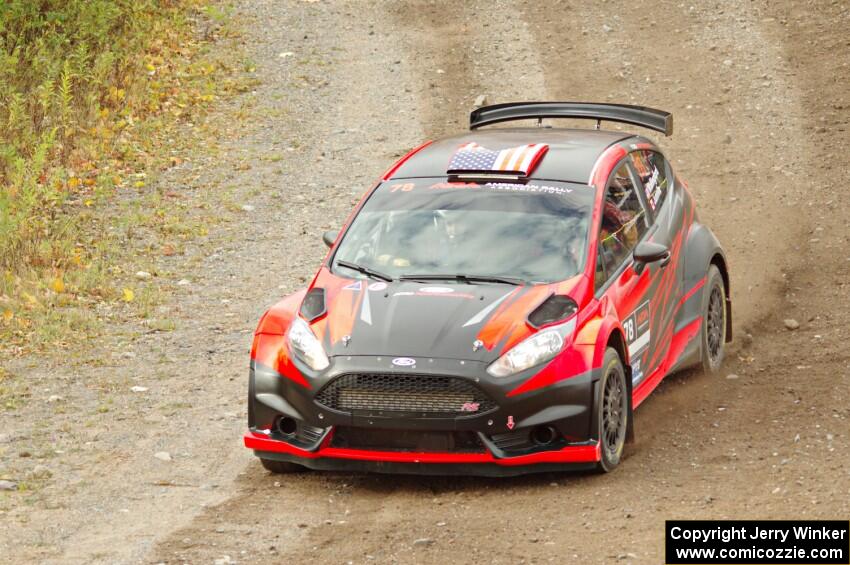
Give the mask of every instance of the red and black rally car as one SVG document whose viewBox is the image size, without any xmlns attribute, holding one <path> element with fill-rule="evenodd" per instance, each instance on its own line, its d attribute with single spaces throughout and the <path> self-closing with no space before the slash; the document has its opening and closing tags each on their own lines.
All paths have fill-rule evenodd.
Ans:
<svg viewBox="0 0 850 565">
<path fill-rule="evenodd" d="M 304 468 L 434 474 L 506 475 L 571 468 L 615 469 L 632 430 L 633 411 L 670 372 L 699 364 L 707 371 L 717 371 L 732 333 L 727 263 L 718 240 L 697 218 L 693 198 L 658 147 L 649 139 L 629 133 L 598 130 L 602 120 L 626 123 L 672 134 L 672 115 L 650 108 L 611 104 L 541 102 L 491 105 L 472 112 L 470 133 L 423 144 L 399 160 L 362 199 L 341 231 L 324 234 L 330 251 L 308 288 L 281 300 L 261 318 L 254 337 L 250 366 L 248 431 L 243 440 L 271 472 L 286 472 Z M 541 127 L 543 118 L 597 119 L 596 130 Z M 489 124 L 537 118 L 539 127 L 479 129 Z"/>
</svg>

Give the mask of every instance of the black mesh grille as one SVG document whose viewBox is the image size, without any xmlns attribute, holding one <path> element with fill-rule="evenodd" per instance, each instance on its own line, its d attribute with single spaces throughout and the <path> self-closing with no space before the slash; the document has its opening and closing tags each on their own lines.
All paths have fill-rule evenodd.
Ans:
<svg viewBox="0 0 850 565">
<path fill-rule="evenodd" d="M 440 416 L 456 416 L 480 414 L 496 408 L 494 402 L 469 380 L 455 376 L 380 374 L 370 373 L 366 374 L 346 374 L 336 378 L 321 390 L 315 399 L 322 405 L 338 411 L 357 414 L 394 413 L 416 414 L 429 417 Z"/>
</svg>

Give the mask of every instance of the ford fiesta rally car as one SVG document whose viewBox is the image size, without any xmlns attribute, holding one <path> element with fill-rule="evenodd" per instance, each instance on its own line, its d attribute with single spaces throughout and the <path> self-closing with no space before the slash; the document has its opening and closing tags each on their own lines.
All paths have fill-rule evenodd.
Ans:
<svg viewBox="0 0 850 565">
<path fill-rule="evenodd" d="M 693 198 L 654 142 L 632 133 L 599 130 L 600 120 L 628 123 L 672 134 L 672 115 L 653 109 L 626 105 L 546 102 L 491 105 L 472 112 L 470 133 L 423 144 L 399 160 L 362 199 L 340 232 L 327 232 L 323 238 L 331 250 L 309 287 L 280 301 L 262 317 L 254 335 L 250 365 L 248 431 L 243 441 L 271 472 L 287 472 L 303 468 L 433 474 L 513 475 L 527 472 L 582 468 L 610 471 L 619 464 L 626 440 L 632 435 L 633 411 L 671 371 L 698 365 L 711 372 L 718 370 L 732 332 L 727 261 L 716 237 L 697 219 Z M 597 119 L 596 130 L 540 127 L 478 129 L 498 122 L 547 118 Z"/>
</svg>

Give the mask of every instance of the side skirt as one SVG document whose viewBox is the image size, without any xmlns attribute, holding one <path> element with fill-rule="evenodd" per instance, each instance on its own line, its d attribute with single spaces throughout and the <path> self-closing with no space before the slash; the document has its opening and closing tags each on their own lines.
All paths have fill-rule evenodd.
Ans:
<svg viewBox="0 0 850 565">
<path fill-rule="evenodd" d="M 700 335 L 702 325 L 702 317 L 700 316 L 683 326 L 673 335 L 667 355 L 657 369 L 647 377 L 637 386 L 632 395 L 634 408 L 638 407 L 660 383 L 665 377 L 676 369 L 685 367 L 680 361 L 686 362 L 692 354 L 692 350 L 695 346 L 698 355 L 699 351 Z"/>
</svg>

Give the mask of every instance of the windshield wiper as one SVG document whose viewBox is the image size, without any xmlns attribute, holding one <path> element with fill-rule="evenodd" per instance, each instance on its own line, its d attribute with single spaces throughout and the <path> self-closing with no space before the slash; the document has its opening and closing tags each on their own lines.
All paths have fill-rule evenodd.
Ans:
<svg viewBox="0 0 850 565">
<path fill-rule="evenodd" d="M 434 280 L 453 280 L 464 283 L 475 283 L 477 282 L 488 283 L 486 282 L 508 284 L 518 286 L 526 284 L 525 280 L 518 278 L 493 275 L 476 275 L 454 274 L 412 274 L 399 276 L 399 280 L 421 280 L 425 281 Z"/>
<path fill-rule="evenodd" d="M 382 280 L 388 282 L 392 282 L 393 278 L 389 275 L 365 266 L 343 260 L 337 260 L 335 264 L 358 272 L 374 279 Z"/>
</svg>

